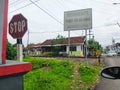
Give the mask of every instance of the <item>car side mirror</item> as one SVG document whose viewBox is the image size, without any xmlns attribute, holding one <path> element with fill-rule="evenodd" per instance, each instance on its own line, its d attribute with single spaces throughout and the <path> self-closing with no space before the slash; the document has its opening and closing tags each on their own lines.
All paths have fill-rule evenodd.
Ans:
<svg viewBox="0 0 120 90">
<path fill-rule="evenodd" d="M 120 79 L 120 66 L 112 66 L 114 67 L 110 67 L 104 68 L 101 72 L 101 76 L 108 79 Z"/>
</svg>

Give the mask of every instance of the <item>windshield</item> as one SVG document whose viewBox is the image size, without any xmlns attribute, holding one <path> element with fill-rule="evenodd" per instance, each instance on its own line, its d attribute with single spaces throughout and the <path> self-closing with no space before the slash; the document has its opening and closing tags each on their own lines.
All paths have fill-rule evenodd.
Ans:
<svg viewBox="0 0 120 90">
<path fill-rule="evenodd" d="M 100 71 L 104 68 L 111 66 L 120 66 L 120 51 L 119 53 L 120 47 L 120 0 L 0 0 L 0 67 L 3 66 L 2 71 L 0 68 L 0 75 L 6 75 L 3 77 L 1 77 L 0 84 L 0 90 L 3 86 L 6 90 L 6 88 L 17 88 L 16 90 L 20 87 L 25 90 L 120 90 L 120 81 L 115 79 L 119 79 L 119 74 L 116 74 L 118 69 L 110 71 L 114 74 L 103 73 L 102 75 L 109 78 L 109 79 L 100 76 Z M 22 67 L 21 64 L 21 63 L 25 62 L 31 62 L 33 70 L 26 73 L 30 67 Z M 14 61 L 16 61 L 15 65 L 9 69 L 9 65 L 13 64 Z M 20 63 L 16 69 L 16 64 Z M 12 76 L 11 72 L 15 72 Z M 26 71 L 25 74 L 22 70 Z M 111 78 L 113 80 L 108 80 Z"/>
</svg>

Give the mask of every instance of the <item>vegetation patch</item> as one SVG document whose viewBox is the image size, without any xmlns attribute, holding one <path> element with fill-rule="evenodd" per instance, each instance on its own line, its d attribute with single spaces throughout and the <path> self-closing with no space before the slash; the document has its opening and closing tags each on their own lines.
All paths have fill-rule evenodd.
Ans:
<svg viewBox="0 0 120 90">
<path fill-rule="evenodd" d="M 81 81 L 84 82 L 83 85 L 84 89 L 87 89 L 91 87 L 96 83 L 99 78 L 99 74 L 101 70 L 102 67 L 100 66 L 96 66 L 89 64 L 81 64 L 79 70 Z"/>
<path fill-rule="evenodd" d="M 79 62 L 75 62 L 66 60 L 59 60 L 52 58 L 39 58 L 27 57 L 23 60 L 26 61 L 32 62 L 32 64 L 33 70 L 25 75 L 24 78 L 24 90 L 87 90 L 87 88 L 91 87 L 96 81 L 97 80 L 100 68 L 100 67 L 87 64 L 80 64 Z M 78 73 L 75 73 L 76 72 Z"/>
<path fill-rule="evenodd" d="M 25 75 L 24 78 L 24 90 L 69 90 L 69 84 L 71 81 L 71 76 L 73 72 L 73 66 L 72 62 L 58 60 L 54 59 L 44 58 L 31 58 L 29 57 L 25 59 L 25 61 L 29 61 L 32 62 L 33 68 L 33 70 Z"/>
</svg>

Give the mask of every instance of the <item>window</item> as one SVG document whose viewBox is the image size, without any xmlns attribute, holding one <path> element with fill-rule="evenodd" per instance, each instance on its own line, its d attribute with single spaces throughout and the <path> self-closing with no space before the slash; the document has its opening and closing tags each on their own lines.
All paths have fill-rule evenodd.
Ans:
<svg viewBox="0 0 120 90">
<path fill-rule="evenodd" d="M 76 51 L 76 46 L 70 46 L 70 51 Z"/>
</svg>

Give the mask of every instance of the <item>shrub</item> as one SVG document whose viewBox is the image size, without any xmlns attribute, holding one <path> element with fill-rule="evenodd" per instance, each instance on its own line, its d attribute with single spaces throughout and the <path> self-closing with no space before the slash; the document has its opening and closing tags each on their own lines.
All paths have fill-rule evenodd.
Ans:
<svg viewBox="0 0 120 90">
<path fill-rule="evenodd" d="M 58 56 L 58 52 L 46 52 L 42 55 L 45 56 L 50 56 L 48 57 Z"/>
<path fill-rule="evenodd" d="M 17 48 L 14 48 L 12 44 L 7 41 L 6 56 L 6 57 L 8 60 L 12 60 L 16 59 L 17 54 L 16 49 Z"/>
</svg>

